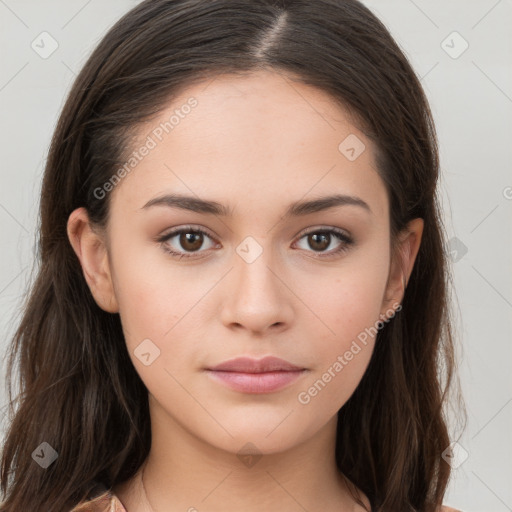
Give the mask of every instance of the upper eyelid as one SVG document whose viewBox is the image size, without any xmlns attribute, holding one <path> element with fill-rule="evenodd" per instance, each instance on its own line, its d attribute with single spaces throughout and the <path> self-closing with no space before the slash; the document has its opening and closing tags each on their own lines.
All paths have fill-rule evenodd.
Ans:
<svg viewBox="0 0 512 512">
<path fill-rule="evenodd" d="M 191 225 L 184 225 L 183 227 L 179 227 L 171 229 L 168 233 L 159 237 L 160 239 L 172 237 L 183 232 L 190 231 L 202 232 L 204 233 L 213 239 L 217 240 L 217 237 L 210 232 L 207 228 Z M 352 238 L 352 235 L 345 229 L 332 226 L 320 225 L 322 226 L 305 228 L 298 232 L 293 238 L 300 237 L 313 233 L 320 231 L 340 231 L 348 237 Z"/>
<path fill-rule="evenodd" d="M 352 239 L 352 235 L 348 231 L 343 228 L 340 228 L 332 226 L 318 226 L 320 227 L 306 228 L 300 231 L 295 237 L 301 237 L 311 233 L 319 232 L 324 231 L 328 231 L 335 232 L 339 234 L 343 234 L 348 237 Z"/>
<path fill-rule="evenodd" d="M 210 233 L 208 229 L 202 227 L 192 226 L 185 225 L 184 227 L 178 227 L 172 229 L 167 233 L 158 237 L 159 240 L 167 240 L 175 236 L 184 232 L 201 232 L 205 234 L 214 240 L 217 240 L 217 237 Z"/>
</svg>

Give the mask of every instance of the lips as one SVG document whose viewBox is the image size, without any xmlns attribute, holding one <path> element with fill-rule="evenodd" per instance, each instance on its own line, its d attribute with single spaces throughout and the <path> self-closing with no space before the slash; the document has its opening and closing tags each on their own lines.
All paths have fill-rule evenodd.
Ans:
<svg viewBox="0 0 512 512">
<path fill-rule="evenodd" d="M 243 357 L 227 361 L 210 368 L 206 368 L 207 375 L 215 381 L 235 391 L 243 393 L 256 394 L 275 392 L 287 387 L 305 374 L 309 370 L 293 364 L 285 360 L 272 356 L 268 356 L 260 360 Z"/>
<path fill-rule="evenodd" d="M 257 373 L 276 372 L 297 371 L 304 370 L 305 368 L 297 366 L 283 359 L 271 356 L 267 356 L 259 360 L 253 359 L 246 357 L 242 357 L 226 361 L 214 367 L 208 368 L 208 370 L 244 373 Z"/>
</svg>

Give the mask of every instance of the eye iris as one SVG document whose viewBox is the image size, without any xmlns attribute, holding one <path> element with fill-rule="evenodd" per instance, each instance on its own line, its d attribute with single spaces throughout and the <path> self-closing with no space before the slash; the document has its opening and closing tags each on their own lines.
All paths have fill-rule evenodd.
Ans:
<svg viewBox="0 0 512 512">
<path fill-rule="evenodd" d="M 325 250 L 329 245 L 330 237 L 329 233 L 320 232 L 316 233 L 308 235 L 308 241 L 311 247 L 318 250 Z M 318 246 L 318 242 L 320 242 L 319 244 Z"/>
<path fill-rule="evenodd" d="M 189 251 L 195 251 L 201 248 L 203 241 L 203 237 L 202 233 L 194 233 L 189 232 L 185 233 L 181 233 L 180 238 L 180 243 L 183 248 Z"/>
</svg>

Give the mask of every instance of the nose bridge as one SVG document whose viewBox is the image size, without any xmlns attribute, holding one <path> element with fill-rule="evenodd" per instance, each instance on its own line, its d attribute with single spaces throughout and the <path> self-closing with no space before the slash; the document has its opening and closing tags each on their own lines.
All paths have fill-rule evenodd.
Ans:
<svg viewBox="0 0 512 512">
<path fill-rule="evenodd" d="M 271 237 L 259 238 L 258 240 L 252 236 L 247 236 L 236 248 L 237 257 L 235 260 L 235 272 L 237 284 L 237 295 L 247 301 L 254 300 L 258 301 L 262 299 L 269 303 L 276 298 L 280 291 L 276 289 L 279 285 L 274 274 L 270 269 L 274 266 L 274 260 L 272 247 L 270 245 L 271 241 Z"/>
<path fill-rule="evenodd" d="M 249 235 L 235 248 L 234 267 L 229 283 L 229 289 L 223 309 L 222 315 L 224 323 L 237 323 L 253 330 L 262 330 L 276 323 L 284 323 L 289 321 L 291 310 L 289 296 L 286 292 L 286 287 L 278 276 L 278 272 L 275 267 L 280 267 L 275 263 L 274 252 L 270 246 L 271 237 L 257 239 Z"/>
</svg>

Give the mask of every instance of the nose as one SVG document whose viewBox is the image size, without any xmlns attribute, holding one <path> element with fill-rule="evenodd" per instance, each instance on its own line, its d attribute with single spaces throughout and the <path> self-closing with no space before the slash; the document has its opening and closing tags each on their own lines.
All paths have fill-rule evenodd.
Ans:
<svg viewBox="0 0 512 512">
<path fill-rule="evenodd" d="M 290 288 L 290 284 L 282 265 L 278 265 L 272 258 L 270 249 L 263 248 L 262 253 L 253 261 L 247 260 L 235 253 L 233 260 L 234 267 L 227 277 L 223 294 L 224 298 L 221 311 L 221 320 L 225 326 L 231 329 L 247 330 L 253 333 L 263 334 L 271 329 L 273 333 L 289 328 L 292 322 L 294 311 L 292 300 L 294 296 Z"/>
</svg>

